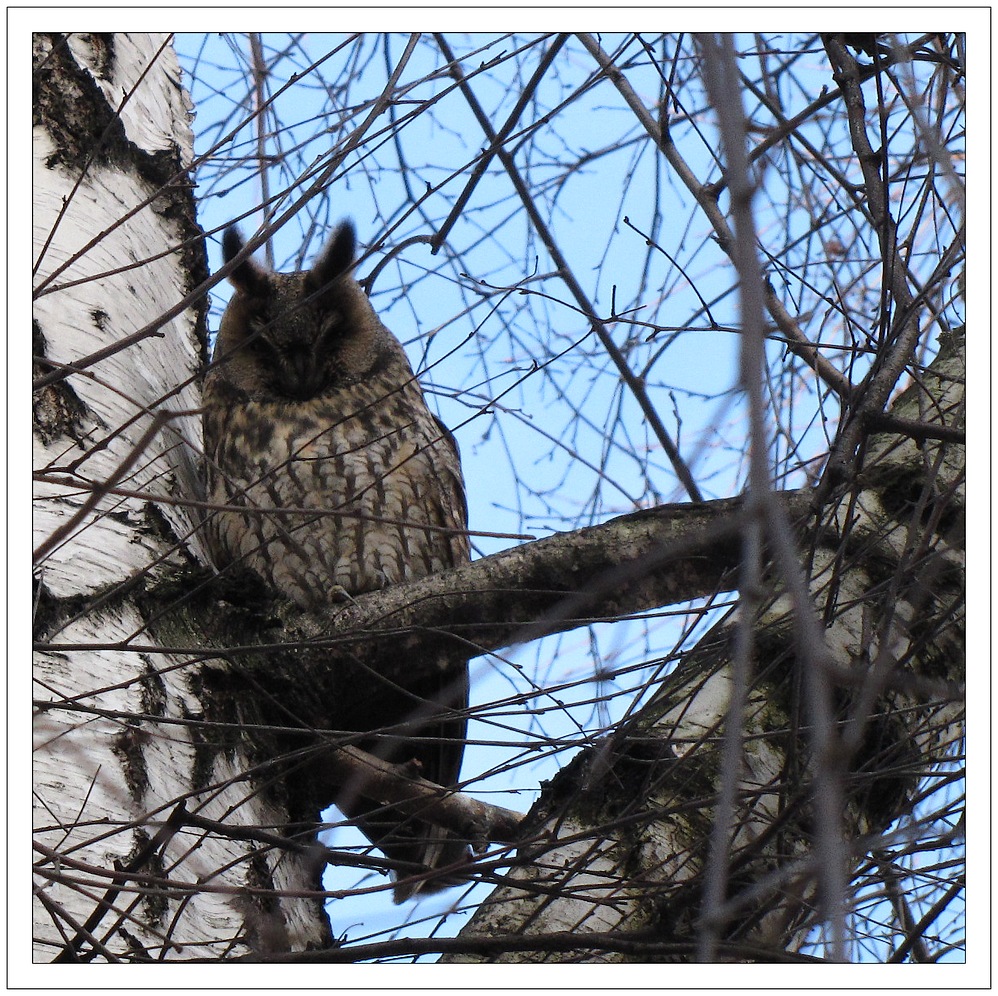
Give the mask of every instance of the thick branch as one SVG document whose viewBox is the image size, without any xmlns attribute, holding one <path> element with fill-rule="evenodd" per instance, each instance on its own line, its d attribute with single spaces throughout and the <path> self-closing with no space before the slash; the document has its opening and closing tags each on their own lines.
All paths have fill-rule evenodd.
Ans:
<svg viewBox="0 0 998 996">
<path fill-rule="evenodd" d="M 517 830 L 525 814 L 483 802 L 468 795 L 451 791 L 420 776 L 412 764 L 392 764 L 356 747 L 345 746 L 332 749 L 323 755 L 320 761 L 330 781 L 340 785 L 349 785 L 357 792 L 407 814 L 448 829 L 479 846 L 491 841 L 510 842 L 517 840 Z"/>
<path fill-rule="evenodd" d="M 572 629 L 577 626 L 667 606 L 724 590 L 727 572 L 738 566 L 740 529 L 745 525 L 742 499 L 725 499 L 697 505 L 666 505 L 619 517 L 607 523 L 527 543 L 482 559 L 460 569 L 358 597 L 327 621 L 322 635 L 334 644 L 349 641 L 353 651 L 376 657 L 388 653 L 396 658 L 403 649 L 399 642 L 411 637 L 425 653 L 438 633 L 441 643 L 465 652 L 479 653 L 533 640 L 545 634 Z M 788 515 L 795 521 L 807 512 L 807 495 L 788 491 L 780 496 Z"/>
</svg>

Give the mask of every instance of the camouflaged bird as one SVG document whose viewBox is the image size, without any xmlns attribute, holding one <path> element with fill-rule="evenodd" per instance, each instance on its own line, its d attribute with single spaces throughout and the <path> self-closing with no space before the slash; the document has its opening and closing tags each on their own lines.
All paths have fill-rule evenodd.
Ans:
<svg viewBox="0 0 998 996">
<path fill-rule="evenodd" d="M 204 526 L 209 548 L 219 570 L 235 565 L 255 571 L 272 587 L 308 611 L 320 612 L 346 597 L 455 567 L 469 560 L 464 487 L 455 440 L 429 409 L 400 342 L 381 322 L 353 275 L 356 238 L 352 224 L 341 223 L 309 272 L 273 273 L 248 258 L 229 275 L 236 290 L 223 316 L 204 386 L 205 432 L 209 501 L 228 510 L 212 512 Z M 450 787 L 458 778 L 466 726 L 467 665 L 414 681 L 396 673 L 387 677 L 377 695 L 378 716 L 355 717 L 359 733 L 434 713 L 435 719 L 416 730 L 426 741 L 405 741 L 387 759 L 401 763 L 417 757 L 427 779 Z M 365 799 L 341 795 L 336 804 L 387 856 L 425 870 L 442 867 L 467 858 L 467 845 L 437 828 Z M 419 890 L 430 892 L 452 883 L 431 877 L 424 883 L 397 882 L 397 903 Z M 244 246 L 237 229 L 229 228 L 223 237 L 223 258 L 230 263 Z M 373 743 L 363 746 L 386 757 Z"/>
</svg>

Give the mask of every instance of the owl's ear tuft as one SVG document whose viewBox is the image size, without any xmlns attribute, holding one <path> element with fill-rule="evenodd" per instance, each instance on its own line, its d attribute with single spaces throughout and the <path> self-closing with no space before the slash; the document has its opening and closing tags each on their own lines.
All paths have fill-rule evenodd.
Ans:
<svg viewBox="0 0 998 996">
<path fill-rule="evenodd" d="M 343 221 L 338 226 L 318 257 L 315 265 L 306 278 L 306 287 L 313 292 L 321 291 L 349 272 L 353 265 L 356 251 L 356 234 L 353 222 Z"/>
<path fill-rule="evenodd" d="M 229 274 L 229 279 L 236 289 L 254 297 L 264 297 L 269 289 L 268 272 L 251 258 L 247 258 Z M 222 242 L 222 256 L 225 263 L 231 262 L 243 248 L 245 244 L 240 231 L 233 225 L 225 230 Z"/>
</svg>

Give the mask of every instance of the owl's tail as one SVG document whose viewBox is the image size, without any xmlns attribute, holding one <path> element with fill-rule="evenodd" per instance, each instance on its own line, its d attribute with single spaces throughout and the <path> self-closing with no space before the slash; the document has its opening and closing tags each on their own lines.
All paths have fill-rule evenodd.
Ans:
<svg viewBox="0 0 998 996">
<path fill-rule="evenodd" d="M 371 753 L 395 764 L 417 760 L 423 778 L 448 788 L 458 782 L 466 735 L 468 696 L 467 665 L 439 670 L 438 677 L 410 686 L 403 700 L 396 700 L 386 681 L 377 697 L 381 721 L 385 723 L 377 740 L 361 745 Z M 472 859 L 469 843 L 428 819 L 365 795 L 363 787 L 343 786 L 334 803 L 388 859 L 400 866 L 393 872 L 395 903 L 446 889 L 467 880 L 458 870 Z M 377 723 L 363 724 L 372 731 Z"/>
</svg>

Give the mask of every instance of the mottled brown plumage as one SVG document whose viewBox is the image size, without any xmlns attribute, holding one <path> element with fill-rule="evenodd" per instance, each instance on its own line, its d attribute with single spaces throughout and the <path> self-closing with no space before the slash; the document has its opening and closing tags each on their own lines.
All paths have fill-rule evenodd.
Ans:
<svg viewBox="0 0 998 996">
<path fill-rule="evenodd" d="M 218 569 L 235 565 L 255 571 L 276 590 L 311 612 L 321 612 L 343 598 L 460 565 L 469 559 L 463 480 L 456 445 L 448 430 L 430 412 L 400 343 L 379 319 L 351 273 L 355 249 L 354 227 L 346 222 L 338 227 L 310 272 L 275 274 L 247 259 L 230 274 L 236 290 L 222 320 L 204 390 L 209 500 L 232 510 L 212 512 L 204 530 Z M 458 779 L 465 728 L 464 718 L 440 715 L 467 707 L 467 668 L 463 665 L 414 682 L 403 673 L 386 676 L 376 726 L 389 726 L 435 710 L 437 719 L 418 731 L 443 743 L 402 742 L 390 756 L 394 762 L 418 758 L 428 779 L 450 786 Z M 434 869 L 465 857 L 468 847 L 439 830 L 390 810 L 375 812 L 374 802 L 350 795 L 336 802 L 389 857 Z M 230 262 L 244 245 L 237 231 L 230 227 L 223 240 L 223 257 Z M 397 902 L 416 891 L 405 882 L 396 887 Z M 371 716 L 357 730 L 372 730 Z M 424 891 L 447 884 L 430 881 Z"/>
</svg>

